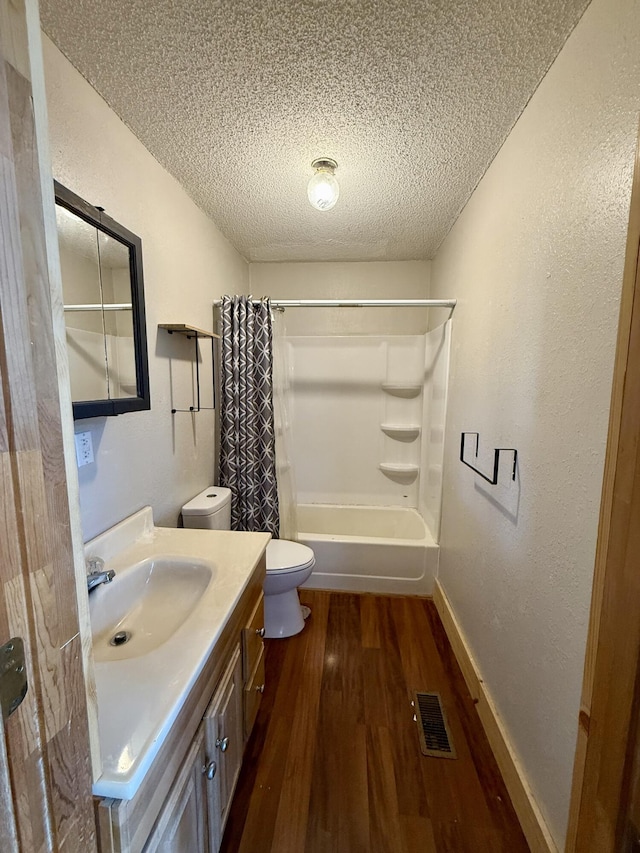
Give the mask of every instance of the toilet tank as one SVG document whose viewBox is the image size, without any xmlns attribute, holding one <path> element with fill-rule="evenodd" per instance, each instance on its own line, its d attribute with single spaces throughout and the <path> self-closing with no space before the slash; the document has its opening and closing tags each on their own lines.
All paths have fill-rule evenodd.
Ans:
<svg viewBox="0 0 640 853">
<path fill-rule="evenodd" d="M 231 489 L 224 487 L 210 486 L 192 499 L 182 507 L 183 524 L 185 528 L 229 530 L 231 518 Z"/>
</svg>

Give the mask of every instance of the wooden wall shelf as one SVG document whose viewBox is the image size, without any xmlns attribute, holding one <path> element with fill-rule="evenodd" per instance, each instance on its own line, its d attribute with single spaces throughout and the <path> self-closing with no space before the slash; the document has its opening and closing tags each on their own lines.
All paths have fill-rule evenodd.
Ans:
<svg viewBox="0 0 640 853">
<path fill-rule="evenodd" d="M 185 409 L 172 408 L 170 413 L 185 412 L 195 413 L 204 410 L 212 410 L 216 409 L 215 392 L 215 340 L 220 339 L 220 335 L 200 329 L 196 327 L 186 324 L 174 324 L 165 323 L 158 324 L 158 328 L 166 330 L 170 335 L 174 334 L 178 334 L 194 340 L 195 350 L 196 384 L 196 405 Z M 201 407 L 199 357 L 198 340 L 202 338 L 211 339 L 212 374 L 213 380 L 213 407 Z"/>
<path fill-rule="evenodd" d="M 184 324 L 158 324 L 158 328 L 166 329 L 171 334 L 176 333 L 184 335 L 188 338 L 197 337 L 205 338 L 220 339 L 220 335 L 206 331 L 190 325 Z"/>
</svg>

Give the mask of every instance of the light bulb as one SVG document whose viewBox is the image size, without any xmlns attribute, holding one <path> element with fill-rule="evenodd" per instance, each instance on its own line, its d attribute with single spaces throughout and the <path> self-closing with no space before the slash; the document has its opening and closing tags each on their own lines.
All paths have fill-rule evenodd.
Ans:
<svg viewBox="0 0 640 853">
<path fill-rule="evenodd" d="M 312 166 L 316 171 L 310 180 L 308 186 L 308 199 L 312 206 L 321 211 L 331 210 L 335 205 L 339 195 L 339 186 L 334 174 L 337 164 L 336 162 L 327 158 L 324 158 L 313 161 Z"/>
</svg>

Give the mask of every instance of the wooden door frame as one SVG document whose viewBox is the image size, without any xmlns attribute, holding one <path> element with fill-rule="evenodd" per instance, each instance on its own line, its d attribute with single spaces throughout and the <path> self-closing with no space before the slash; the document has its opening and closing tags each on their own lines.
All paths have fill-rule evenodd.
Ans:
<svg viewBox="0 0 640 853">
<path fill-rule="evenodd" d="M 53 332 L 60 413 L 60 423 L 68 501 L 69 530 L 76 586 L 76 600 L 84 677 L 84 686 L 89 732 L 89 744 L 93 782 L 101 775 L 102 769 L 98 729 L 98 709 L 88 595 L 85 591 L 86 573 L 80 505 L 80 493 L 75 450 L 75 435 L 70 380 L 62 279 L 59 251 L 54 185 L 49 144 L 49 129 L 42 45 L 42 36 L 38 0 L 10 0 L 24 7 L 28 57 L 30 65 L 34 118 L 40 176 L 40 184 L 50 301 L 42 310 L 46 310 Z"/>
<path fill-rule="evenodd" d="M 640 219 L 640 138 L 636 152 L 612 392 L 590 616 L 573 780 L 566 853 L 611 853 L 619 849 L 622 813 L 624 809 L 626 764 L 634 743 L 634 698 L 640 686 L 638 676 L 640 661 Z"/>
<path fill-rule="evenodd" d="M 0 848 L 31 853 L 89 853 L 96 850 L 96 830 L 91 791 L 90 747 L 84 660 L 90 634 L 80 628 L 89 621 L 86 584 L 77 582 L 84 575 L 77 489 L 73 490 L 73 429 L 70 400 L 66 402 L 59 379 L 66 363 L 52 178 L 48 155 L 46 105 L 37 0 L 0 0 L 0 597 L 0 644 L 17 635 L 24 639 L 28 691 L 21 706 L 0 726 Z"/>
</svg>

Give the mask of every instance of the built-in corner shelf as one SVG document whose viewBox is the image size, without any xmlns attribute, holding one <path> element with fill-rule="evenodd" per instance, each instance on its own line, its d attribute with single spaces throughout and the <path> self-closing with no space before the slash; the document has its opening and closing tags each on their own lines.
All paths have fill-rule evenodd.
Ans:
<svg viewBox="0 0 640 853">
<path fill-rule="evenodd" d="M 383 423 L 379 426 L 385 434 L 394 439 L 407 442 L 415 440 L 420 433 L 421 429 L 420 425 L 416 424 L 401 424 Z"/>
<path fill-rule="evenodd" d="M 382 384 L 382 389 L 387 393 L 394 396 L 406 398 L 412 398 L 418 396 L 422 390 L 422 384 L 406 383 L 396 383 L 386 382 Z"/>
<path fill-rule="evenodd" d="M 379 469 L 386 475 L 394 479 L 401 479 L 404 481 L 414 480 L 419 472 L 419 466 L 414 464 L 394 463 L 386 463 L 384 462 L 379 464 Z"/>
<path fill-rule="evenodd" d="M 213 406 L 209 407 L 201 406 L 200 389 L 199 363 L 198 340 L 203 338 L 211 340 L 212 371 L 215 377 L 215 366 L 214 343 L 215 339 L 220 339 L 219 335 L 198 328 L 187 324 L 170 324 L 158 324 L 158 328 L 166 330 L 169 335 L 178 334 L 194 340 L 195 350 L 194 358 L 196 371 L 196 405 L 191 406 L 187 409 L 182 409 L 172 408 L 170 413 L 185 412 L 195 413 L 204 410 L 212 410 L 216 408 L 215 395 L 215 378 L 213 382 Z"/>
</svg>

